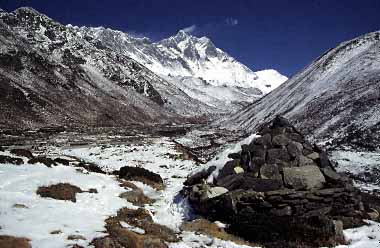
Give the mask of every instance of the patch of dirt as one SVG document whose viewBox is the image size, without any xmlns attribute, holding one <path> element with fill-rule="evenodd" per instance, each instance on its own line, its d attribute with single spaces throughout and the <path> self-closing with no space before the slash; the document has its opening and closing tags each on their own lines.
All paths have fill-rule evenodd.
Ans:
<svg viewBox="0 0 380 248">
<path fill-rule="evenodd" d="M 39 195 L 42 197 L 47 197 L 59 200 L 69 200 L 73 202 L 76 202 L 76 193 L 80 193 L 84 192 L 78 187 L 67 183 L 59 183 L 59 184 L 47 186 L 43 186 L 38 188 L 37 193 Z"/>
<path fill-rule="evenodd" d="M 106 220 L 106 228 L 109 236 L 95 239 L 90 243 L 97 248 L 118 248 L 122 247 L 145 248 L 166 248 L 168 247 L 165 242 L 178 242 L 179 240 L 174 232 L 170 229 L 164 226 L 154 223 L 150 214 L 147 210 L 140 208 L 136 210 L 125 208 L 121 208 L 118 212 L 116 216 L 110 217 Z M 122 226 L 121 222 L 124 222 L 131 226 L 144 230 L 144 234 L 137 233 Z"/>
<path fill-rule="evenodd" d="M 119 197 L 124 199 L 133 204 L 141 207 L 145 205 L 146 204 L 150 204 L 154 203 L 154 200 L 146 196 L 145 195 L 141 189 L 132 189 L 132 190 L 121 193 Z"/>
<path fill-rule="evenodd" d="M 0 235 L 0 247 L 3 248 L 31 248 L 31 244 L 30 246 L 29 241 L 27 238 L 8 236 L 9 235 Z"/>
<path fill-rule="evenodd" d="M 31 159 L 35 156 L 28 150 L 24 149 L 13 149 L 9 151 L 11 152 L 10 153 L 18 156 L 25 157 Z"/>
</svg>

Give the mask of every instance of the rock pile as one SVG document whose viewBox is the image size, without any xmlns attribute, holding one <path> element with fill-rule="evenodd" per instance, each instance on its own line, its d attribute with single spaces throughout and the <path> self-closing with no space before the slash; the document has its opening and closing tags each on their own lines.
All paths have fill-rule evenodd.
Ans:
<svg viewBox="0 0 380 248">
<path fill-rule="evenodd" d="M 307 142 L 302 135 L 284 117 L 276 117 L 272 122 L 265 125 L 259 131 L 260 137 L 256 138 L 248 145 L 243 145 L 240 152 L 228 155 L 231 159 L 219 172 L 212 184 L 206 184 L 204 179 L 208 177 L 216 167 L 198 173 L 188 178 L 185 183 L 185 191 L 193 208 L 211 220 L 220 220 L 230 224 L 229 231 L 251 241 L 259 241 L 270 247 L 303 247 L 330 246 L 345 242 L 342 230 L 356 225 L 361 224 L 363 206 L 358 192 L 353 186 L 350 180 L 336 172 L 326 153 L 318 147 Z"/>
</svg>

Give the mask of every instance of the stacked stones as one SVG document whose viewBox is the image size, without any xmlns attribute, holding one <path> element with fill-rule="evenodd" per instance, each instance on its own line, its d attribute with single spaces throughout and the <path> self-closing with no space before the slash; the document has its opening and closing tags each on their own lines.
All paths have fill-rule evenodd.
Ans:
<svg viewBox="0 0 380 248">
<path fill-rule="evenodd" d="M 212 184 L 206 184 L 203 179 L 209 176 L 215 168 L 211 168 L 189 177 L 185 183 L 190 202 L 194 208 L 209 219 L 225 221 L 230 224 L 230 231 L 252 241 L 263 241 L 268 247 L 272 243 L 275 248 L 282 241 L 281 246 L 301 245 L 302 247 L 329 246 L 344 242 L 342 229 L 351 227 L 357 223 L 361 223 L 362 205 L 358 192 L 353 186 L 351 181 L 335 171 L 325 152 L 307 142 L 302 135 L 283 117 L 276 117 L 272 122 L 266 125 L 259 131 L 260 137 L 253 140 L 251 144 L 242 146 L 241 152 L 228 155 L 232 160 L 226 163 Z M 274 245 L 273 240 L 277 240 Z"/>
</svg>

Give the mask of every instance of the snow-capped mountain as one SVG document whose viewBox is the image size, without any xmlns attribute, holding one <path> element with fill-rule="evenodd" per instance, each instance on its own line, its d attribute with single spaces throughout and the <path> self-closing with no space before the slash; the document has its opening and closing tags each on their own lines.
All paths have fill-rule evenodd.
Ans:
<svg viewBox="0 0 380 248">
<path fill-rule="evenodd" d="M 20 8 L 11 13 L 0 11 L 0 126 L 7 127 L 13 126 L 24 127 L 30 127 L 41 125 L 121 125 L 131 123 L 155 123 L 170 122 L 182 120 L 187 117 L 218 111 L 189 96 L 173 84 L 163 79 L 133 59 L 108 48 L 99 41 L 83 35 L 74 28 L 65 26 L 30 8 Z"/>
<path fill-rule="evenodd" d="M 266 94 L 277 87 L 282 83 L 288 79 L 274 70 L 267 70 L 254 72 L 215 46 L 209 38 L 205 37 L 198 38 L 191 35 L 181 29 L 176 35 L 157 42 L 152 42 L 146 38 L 136 38 L 126 33 L 100 27 L 96 28 L 81 27 L 76 29 L 85 35 L 101 41 L 104 44 L 113 50 L 126 55 L 141 63 L 152 71 L 179 87 L 189 95 L 210 106 L 226 111 L 231 111 L 231 107 L 240 108 L 242 104 L 250 103 Z"/>
<path fill-rule="evenodd" d="M 254 131 L 263 123 L 280 114 L 288 118 L 298 127 L 317 141 L 329 141 L 336 145 L 348 145 L 358 147 L 374 149 L 379 148 L 380 135 L 380 32 L 373 32 L 343 43 L 327 52 L 318 58 L 302 71 L 297 74 L 275 90 L 258 101 L 237 112 L 226 120 L 215 124 L 230 128 L 243 128 L 247 130 Z"/>
</svg>

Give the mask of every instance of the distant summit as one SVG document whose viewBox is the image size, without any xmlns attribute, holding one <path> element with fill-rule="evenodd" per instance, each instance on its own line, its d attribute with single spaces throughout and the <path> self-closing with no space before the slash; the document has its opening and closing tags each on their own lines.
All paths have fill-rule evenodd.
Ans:
<svg viewBox="0 0 380 248">
<path fill-rule="evenodd" d="M 108 47 L 113 50 L 131 57 L 162 77 L 173 83 L 189 95 L 206 104 L 211 107 L 217 108 L 224 112 L 230 112 L 258 99 L 274 89 L 288 79 L 275 70 L 269 70 L 254 72 L 217 47 L 209 38 L 205 37 L 198 38 L 183 30 L 179 30 L 175 35 L 157 42 L 151 42 L 147 39 L 135 38 L 129 34 L 102 28 L 91 28 L 83 27 L 77 30 L 85 35 L 99 40 Z"/>
</svg>

